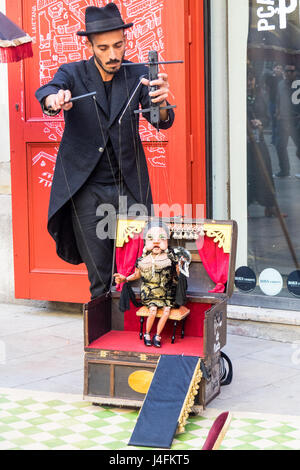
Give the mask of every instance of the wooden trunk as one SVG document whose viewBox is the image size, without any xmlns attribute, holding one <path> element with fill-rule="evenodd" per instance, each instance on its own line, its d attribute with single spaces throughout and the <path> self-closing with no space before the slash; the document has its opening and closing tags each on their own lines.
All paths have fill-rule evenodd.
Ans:
<svg viewBox="0 0 300 470">
<path fill-rule="evenodd" d="M 202 377 L 198 394 L 195 400 L 195 411 L 202 409 L 220 393 L 220 359 L 221 349 L 226 345 L 227 331 L 227 301 L 233 292 L 237 230 L 236 224 L 232 221 L 218 222 L 205 220 L 200 223 L 206 227 L 210 237 L 215 237 L 216 242 L 220 243 L 220 232 L 229 237 L 230 251 L 228 267 L 228 277 L 224 293 L 209 293 L 216 286 L 209 277 L 198 254 L 193 252 L 188 283 L 188 308 L 192 311 L 186 320 L 185 337 L 181 338 L 180 334 L 181 328 L 177 327 L 175 344 L 171 344 L 171 333 L 173 326 L 169 320 L 165 328 L 161 349 L 146 347 L 139 336 L 140 328 L 139 319 L 136 315 L 137 307 L 132 307 L 129 312 L 122 313 L 119 309 L 119 292 L 113 290 L 110 296 L 104 296 L 84 305 L 84 398 L 95 403 L 138 407 L 142 405 L 146 393 L 141 393 L 129 385 L 131 374 L 144 371 L 146 377 L 154 373 L 160 354 L 189 355 L 196 356 L 202 359 Z M 139 289 L 136 285 L 135 289 L 138 299 Z M 186 244 L 186 240 L 180 240 L 180 245 Z M 217 229 L 212 232 L 212 227 Z M 194 219 L 193 224 L 198 223 Z"/>
</svg>

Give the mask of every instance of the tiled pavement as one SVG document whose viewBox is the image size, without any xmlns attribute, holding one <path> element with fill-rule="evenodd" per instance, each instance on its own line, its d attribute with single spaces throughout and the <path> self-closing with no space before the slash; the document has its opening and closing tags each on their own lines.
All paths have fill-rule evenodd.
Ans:
<svg viewBox="0 0 300 470">
<path fill-rule="evenodd" d="M 42 392 L 16 389 L 0 389 L 0 450 L 129 450 L 142 450 L 127 445 L 134 427 L 138 413 L 135 409 L 121 409 L 97 406 L 82 400 L 81 395 Z M 300 450 L 300 417 L 284 416 L 259 413 L 233 412 L 231 424 L 221 446 L 221 450 Z M 214 419 L 221 411 L 214 409 L 207 409 L 199 416 L 190 416 L 185 433 L 175 436 L 171 450 L 200 450 L 202 446 Z"/>
</svg>

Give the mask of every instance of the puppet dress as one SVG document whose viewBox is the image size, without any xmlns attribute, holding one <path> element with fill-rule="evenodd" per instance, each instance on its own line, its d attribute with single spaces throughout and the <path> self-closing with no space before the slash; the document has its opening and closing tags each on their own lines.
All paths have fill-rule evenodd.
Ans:
<svg viewBox="0 0 300 470">
<path fill-rule="evenodd" d="M 154 258 L 150 253 L 137 259 L 136 266 L 140 271 L 141 275 L 141 290 L 140 295 L 142 304 L 148 307 L 155 306 L 158 308 L 169 307 L 173 307 L 175 302 L 177 277 L 176 266 L 178 261 L 176 256 L 171 250 L 167 253 L 163 253 Z"/>
</svg>

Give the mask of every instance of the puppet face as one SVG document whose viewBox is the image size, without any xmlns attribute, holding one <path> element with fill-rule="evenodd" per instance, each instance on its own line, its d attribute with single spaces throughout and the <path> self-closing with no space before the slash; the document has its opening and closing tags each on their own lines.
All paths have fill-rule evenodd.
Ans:
<svg viewBox="0 0 300 470">
<path fill-rule="evenodd" d="M 119 71 L 124 57 L 126 45 L 126 38 L 122 29 L 98 34 L 93 34 L 91 37 L 92 42 L 86 42 L 90 53 L 94 55 L 95 60 L 99 70 L 110 76 L 112 76 Z"/>
<path fill-rule="evenodd" d="M 153 228 L 149 229 L 146 235 L 145 240 L 145 246 L 148 252 L 152 252 L 154 254 L 159 254 L 164 251 L 168 248 L 168 236 L 165 230 L 161 227 L 151 227 Z"/>
</svg>

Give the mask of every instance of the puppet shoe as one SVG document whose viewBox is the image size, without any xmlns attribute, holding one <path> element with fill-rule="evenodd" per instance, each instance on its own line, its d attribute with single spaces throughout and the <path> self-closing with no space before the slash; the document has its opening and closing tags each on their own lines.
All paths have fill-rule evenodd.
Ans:
<svg viewBox="0 0 300 470">
<path fill-rule="evenodd" d="M 152 346 L 152 344 L 151 340 L 150 335 L 146 333 L 145 335 L 144 333 L 144 342 L 145 346 Z"/>
<path fill-rule="evenodd" d="M 154 346 L 158 348 L 162 347 L 161 346 L 161 342 L 160 344 L 161 337 L 157 334 L 155 334 L 152 341 Z"/>
</svg>

